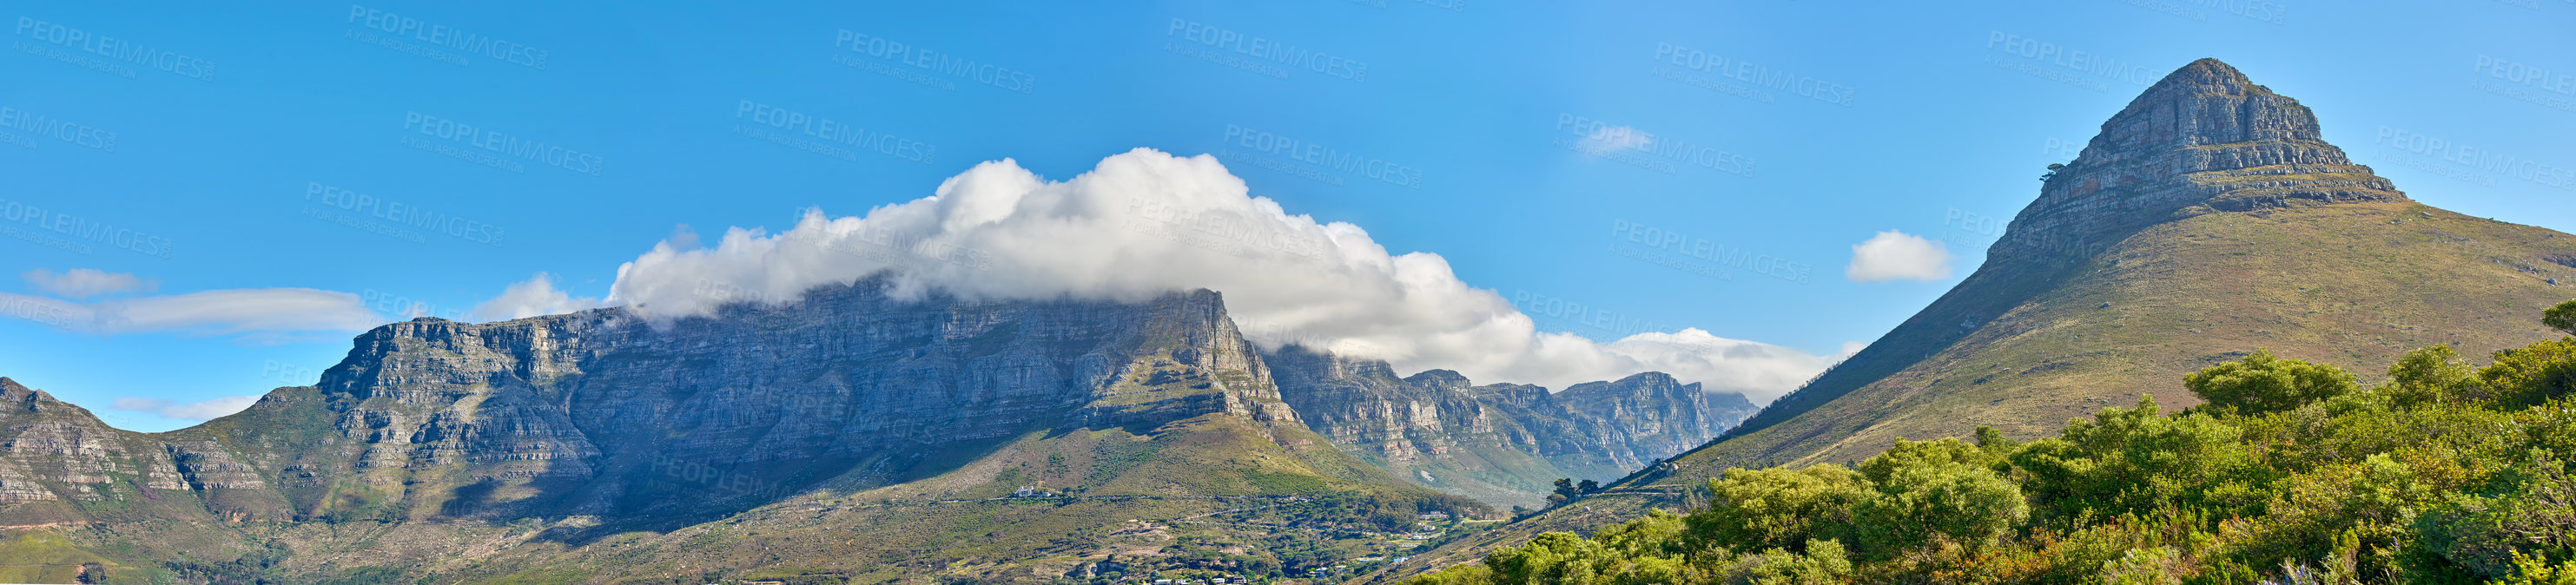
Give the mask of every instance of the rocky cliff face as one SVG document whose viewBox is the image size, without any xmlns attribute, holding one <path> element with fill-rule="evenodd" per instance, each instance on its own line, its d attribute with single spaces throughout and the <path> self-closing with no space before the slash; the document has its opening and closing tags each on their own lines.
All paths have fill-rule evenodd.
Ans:
<svg viewBox="0 0 2576 585">
<path fill-rule="evenodd" d="M 2037 200 L 2020 212 L 1990 255 L 2002 257 L 2086 256 L 2142 227 L 2200 213 L 2339 202 L 2405 200 L 2391 183 L 2349 160 L 2342 150 L 2323 141 L 2315 115 L 2298 101 L 2255 84 L 2235 68 L 2214 59 L 2200 59 L 2166 76 L 2109 119 L 2076 159 L 2051 175 Z"/>
<path fill-rule="evenodd" d="M 2169 74 L 2110 117 L 2075 160 L 2049 174 L 2037 199 L 2019 213 L 1988 252 L 1986 263 L 1957 287 L 1859 353 L 1754 416 L 1731 434 L 1751 433 L 1808 412 L 1861 386 L 1881 380 L 1959 341 L 2079 273 L 2107 252 L 2150 228 L 2210 214 L 2253 212 L 2343 203 L 2412 203 L 2391 184 L 2322 139 L 2314 113 L 2296 100 L 2254 83 L 2238 70 L 2215 59 L 2199 59 Z M 1823 432 L 1798 439 L 1804 441 L 1835 439 Z"/>
<path fill-rule="evenodd" d="M 1421 485 L 1505 505 L 1538 506 L 1556 478 L 1611 480 L 1703 443 L 1751 414 L 1756 408 L 1740 394 L 1710 392 L 1659 373 L 1642 373 L 1618 381 L 1585 383 L 1554 394 L 1542 387 L 1519 384 L 1476 385 L 1452 370 L 1430 370 L 1399 379 L 1386 362 L 1329 355 L 1291 346 L 1267 355 L 1283 396 L 1312 429 L 1346 450 Z"/>
<path fill-rule="evenodd" d="M 211 514 L 234 517 L 390 519 L 468 515 L 650 514 L 757 500 L 828 482 L 845 488 L 881 485 L 946 464 L 932 455 L 1044 429 L 1156 424 L 1224 412 L 1264 425 L 1298 425 L 1297 414 L 1281 401 L 1258 352 L 1238 335 L 1217 294 L 1206 291 L 1170 295 L 1147 302 L 976 302 L 945 298 L 891 299 L 879 279 L 816 290 L 791 306 L 730 306 L 719 316 L 650 324 L 616 308 L 479 325 L 428 318 L 382 326 L 357 338 L 355 348 L 314 387 L 280 388 L 243 413 L 186 430 L 150 435 L 113 430 L 77 408 L 11 382 L 0 383 L 0 397 L 12 410 L 0 419 L 0 502 L 111 497 L 101 484 L 199 495 Z M 712 490 L 703 477 L 730 478 Z"/>
</svg>

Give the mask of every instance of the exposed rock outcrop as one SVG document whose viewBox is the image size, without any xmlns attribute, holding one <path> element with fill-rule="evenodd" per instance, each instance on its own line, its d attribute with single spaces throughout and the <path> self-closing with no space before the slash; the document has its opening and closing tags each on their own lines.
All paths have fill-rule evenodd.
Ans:
<svg viewBox="0 0 2576 585">
<path fill-rule="evenodd" d="M 774 497 L 831 480 L 845 487 L 881 484 L 921 467 L 961 463 L 926 460 L 931 454 L 1050 428 L 1152 426 L 1213 413 L 1235 414 L 1261 425 L 1299 425 L 1296 413 L 1282 402 L 1257 351 L 1236 332 L 1217 293 L 1202 290 L 1133 303 L 1097 301 L 977 302 L 945 297 L 895 299 L 880 278 L 815 290 L 790 306 L 730 305 L 718 316 L 651 324 L 617 308 L 476 325 L 426 317 L 371 329 L 315 387 L 280 388 L 243 413 L 180 431 L 147 435 L 112 429 L 80 409 L 9 381 L 0 381 L 0 502 L 119 497 L 105 486 L 198 495 L 209 514 L 226 517 L 402 519 L 442 515 L 628 515 L 695 510 Z M 692 475 L 750 478 L 720 490 L 673 479 L 673 468 Z"/>
<path fill-rule="evenodd" d="M 1579 384 L 1560 392 L 1525 384 L 1474 385 L 1458 372 L 1434 369 L 1399 378 L 1385 361 L 1330 355 L 1292 346 L 1267 354 L 1283 395 L 1312 429 L 1346 450 L 1419 484 L 1501 505 L 1539 506 L 1555 478 L 1611 480 L 1706 442 L 1756 410 L 1743 395 L 1705 391 L 1699 384 L 1682 384 L 1664 373 L 1642 373 L 1616 381 Z"/>
</svg>

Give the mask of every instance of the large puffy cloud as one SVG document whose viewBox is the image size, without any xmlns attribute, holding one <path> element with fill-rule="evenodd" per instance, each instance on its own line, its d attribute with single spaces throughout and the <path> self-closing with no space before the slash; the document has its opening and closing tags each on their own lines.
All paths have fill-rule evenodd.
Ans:
<svg viewBox="0 0 2576 585">
<path fill-rule="evenodd" d="M 1891 280 L 1940 280 L 1948 278 L 1952 272 L 1949 262 L 1952 257 L 1945 244 L 1895 230 L 1878 233 L 1870 239 L 1852 246 L 1854 256 L 1847 269 L 1847 277 L 1856 282 L 1867 282 Z"/>
<path fill-rule="evenodd" d="M 620 267 L 608 301 L 657 319 L 702 314 L 727 301 L 780 302 L 818 286 L 890 270 L 897 295 L 917 295 L 935 289 L 971 298 L 1098 298 L 1134 301 L 1177 290 L 1204 288 L 1220 291 L 1245 334 L 1267 349 L 1291 342 L 1392 361 L 1399 369 L 1452 368 L 1478 380 L 1536 383 L 1556 387 L 1653 370 L 1766 399 L 1791 389 L 1834 359 L 1767 344 L 1722 338 L 1697 330 L 1640 334 L 1605 345 L 1566 333 L 1544 333 L 1502 296 L 1460 281 L 1443 258 L 1430 252 L 1391 254 L 1358 226 L 1288 214 L 1271 199 L 1250 196 L 1247 185 L 1210 156 L 1183 158 L 1141 148 L 1105 159 L 1091 172 L 1060 182 L 1047 181 L 1007 160 L 983 163 L 945 182 L 930 197 L 874 208 L 862 216 L 832 218 L 812 209 L 784 233 L 733 227 L 711 249 L 667 241 Z"/>
</svg>

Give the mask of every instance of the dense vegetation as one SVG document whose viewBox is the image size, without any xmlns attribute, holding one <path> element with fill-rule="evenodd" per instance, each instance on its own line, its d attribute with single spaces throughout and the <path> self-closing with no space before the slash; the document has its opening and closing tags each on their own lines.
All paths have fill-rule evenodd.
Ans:
<svg viewBox="0 0 2576 585">
<path fill-rule="evenodd" d="M 1707 485 L 1710 505 L 1686 515 L 1660 512 L 1583 537 L 1561 531 L 1413 581 L 1417 584 L 1880 583 L 2332 584 L 2364 583 L 2576 583 L 2576 472 L 2570 466 L 2576 435 L 2576 336 L 2498 352 L 2484 368 L 2471 367 L 2446 344 L 2412 351 L 2388 368 L 2386 380 L 2366 386 L 2343 369 L 2259 352 L 2191 374 L 2182 385 L 2207 403 L 2167 415 L 2150 398 L 2073 422 L 2057 437 L 2018 443 L 1984 428 L 1971 440 L 1905 441 L 1855 466 L 1730 470 Z M 2576 334 L 2576 300 L 2546 310 L 2542 323 Z"/>
</svg>

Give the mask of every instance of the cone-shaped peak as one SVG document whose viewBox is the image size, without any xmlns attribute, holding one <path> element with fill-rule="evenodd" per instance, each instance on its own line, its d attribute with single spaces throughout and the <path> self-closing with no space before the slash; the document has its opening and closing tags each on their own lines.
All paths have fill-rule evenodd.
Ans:
<svg viewBox="0 0 2576 585">
<path fill-rule="evenodd" d="M 2201 213 L 2306 204 L 2404 199 L 2392 185 L 2323 140 L 2314 114 L 2298 101 L 2255 84 L 2236 68 L 2206 57 L 2179 68 L 2142 93 L 2108 121 L 2075 160 L 2047 175 L 2039 198 L 2016 218 L 1997 248 L 2050 256 L 2085 255 L 2139 227 Z"/>
<path fill-rule="evenodd" d="M 2149 94 L 2163 88 L 2199 88 L 2239 89 L 2254 85 L 2240 70 L 2214 58 L 2201 58 L 2176 70 L 2151 87 Z"/>
</svg>

